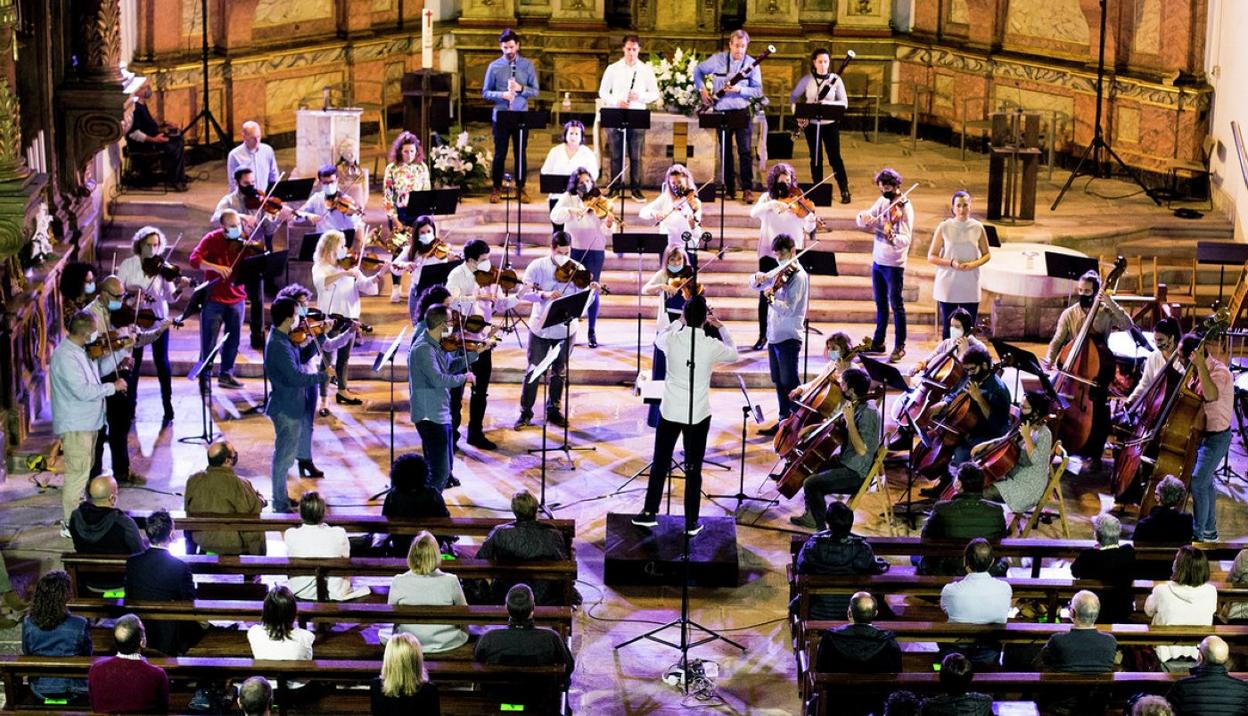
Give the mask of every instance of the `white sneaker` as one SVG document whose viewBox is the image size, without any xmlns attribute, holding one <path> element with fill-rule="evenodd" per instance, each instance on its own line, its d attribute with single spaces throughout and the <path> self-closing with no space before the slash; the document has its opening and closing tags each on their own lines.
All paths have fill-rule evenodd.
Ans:
<svg viewBox="0 0 1248 716">
<path fill-rule="evenodd" d="M 696 537 L 703 530 L 704 526 L 700 521 L 695 527 L 686 530 L 686 534 L 691 538 Z"/>
<path fill-rule="evenodd" d="M 397 304 L 402 302 L 404 298 L 401 284 L 396 284 L 392 289 L 389 302 Z"/>
<path fill-rule="evenodd" d="M 72 536 L 67 525 L 62 521 L 57 523 L 60 525 L 59 530 L 60 537 L 67 539 L 72 539 Z"/>
</svg>

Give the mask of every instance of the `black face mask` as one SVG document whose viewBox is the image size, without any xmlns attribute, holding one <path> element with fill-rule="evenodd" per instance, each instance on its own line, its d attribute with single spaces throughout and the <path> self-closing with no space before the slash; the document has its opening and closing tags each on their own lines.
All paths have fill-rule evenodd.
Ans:
<svg viewBox="0 0 1248 716">
<path fill-rule="evenodd" d="M 250 185 L 246 186 L 239 186 L 239 192 L 245 196 L 252 197 L 256 197 L 259 193 L 255 186 Z"/>
<path fill-rule="evenodd" d="M 1095 301 L 1095 295 L 1081 295 L 1079 297 L 1079 304 L 1083 309 L 1087 310 L 1091 308 Z"/>
<path fill-rule="evenodd" d="M 890 190 L 883 191 L 882 194 L 885 198 L 889 200 L 894 200 L 898 196 L 898 192 L 894 189 L 888 189 Z"/>
</svg>

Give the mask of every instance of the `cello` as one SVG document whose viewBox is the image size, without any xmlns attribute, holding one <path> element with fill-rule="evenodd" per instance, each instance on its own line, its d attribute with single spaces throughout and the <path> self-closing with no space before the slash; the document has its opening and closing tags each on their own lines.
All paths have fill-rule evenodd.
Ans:
<svg viewBox="0 0 1248 716">
<path fill-rule="evenodd" d="M 868 397 L 850 402 L 843 399 L 836 407 L 833 415 L 812 431 L 794 447 L 787 457 L 781 459 L 773 469 L 770 476 L 778 482 L 777 489 L 780 494 L 791 499 L 801 490 L 807 478 L 825 468 L 831 460 L 841 452 L 848 441 L 847 412 L 856 419 L 858 409 L 867 403 Z"/>
<path fill-rule="evenodd" d="M 931 430 L 925 437 L 920 433 L 921 439 L 912 452 L 915 474 L 934 479 L 939 478 L 946 473 L 956 447 L 965 437 L 973 432 L 985 418 L 969 391 L 971 384 L 970 380 L 949 400 L 943 412 L 930 420 Z M 990 366 L 989 374 L 998 372 L 1009 362 L 1009 358 Z"/>
<path fill-rule="evenodd" d="M 1092 433 L 1096 398 L 1093 393 L 1097 388 L 1103 369 L 1114 366 L 1113 357 L 1103 339 L 1093 336 L 1092 328 L 1102 306 L 1103 297 L 1114 289 L 1127 266 L 1126 258 L 1120 256 L 1115 259 L 1113 269 L 1101 284 L 1092 306 L 1088 311 L 1074 340 L 1059 352 L 1057 373 L 1051 378 L 1055 392 L 1068 404 L 1058 419 L 1055 439 L 1060 439 L 1071 453 L 1076 453 L 1086 446 Z"/>
<path fill-rule="evenodd" d="M 946 351 L 930 360 L 918 377 L 918 384 L 896 402 L 893 419 L 899 424 L 905 422 L 917 431 L 926 429 L 931 421 L 930 411 L 932 407 L 960 382 L 964 375 L 963 365 L 957 354 L 962 347 L 957 340 Z M 972 326 L 971 336 L 976 331 Z"/>
<path fill-rule="evenodd" d="M 773 446 L 778 456 L 783 458 L 805 438 L 809 432 L 821 422 L 827 420 L 835 415 L 841 404 L 842 392 L 835 376 L 836 362 L 830 362 L 823 373 L 794 401 L 794 410 L 780 422 L 777 432 L 773 440 Z M 870 348 L 870 339 L 865 337 L 861 345 L 850 347 L 840 359 L 848 362 L 859 353 Z"/>
</svg>

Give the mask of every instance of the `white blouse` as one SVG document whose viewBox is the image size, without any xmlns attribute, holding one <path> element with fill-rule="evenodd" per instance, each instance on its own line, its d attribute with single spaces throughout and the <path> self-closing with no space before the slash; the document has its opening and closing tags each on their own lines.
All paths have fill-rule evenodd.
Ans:
<svg viewBox="0 0 1248 716">
<path fill-rule="evenodd" d="M 943 239 L 941 258 L 963 262 L 973 261 L 981 257 L 980 240 L 985 231 L 982 223 L 973 218 L 962 221 L 951 217 L 941 222 L 936 229 Z M 969 270 L 959 270 L 946 266 L 936 266 L 932 297 L 938 301 L 952 303 L 980 303 L 979 267 Z"/>
<path fill-rule="evenodd" d="M 360 295 L 377 295 L 379 288 L 377 275 L 360 279 L 350 275 L 342 276 L 328 285 L 327 282 L 331 274 L 344 271 L 338 266 L 317 261 L 312 268 L 313 285 L 317 292 L 317 307 L 326 314 L 336 314 L 357 320 L 361 314 Z"/>
<path fill-rule="evenodd" d="M 557 202 L 550 212 L 550 219 L 552 223 L 564 225 L 564 229 L 571 237 L 571 247 L 573 251 L 573 258 L 583 262 L 583 252 L 592 250 L 605 251 L 609 232 L 606 227 L 606 222 L 591 211 L 586 211 L 584 202 L 579 195 L 564 193 L 557 195 Z"/>
<path fill-rule="evenodd" d="M 780 212 L 775 211 L 770 204 L 772 199 L 770 194 L 764 193 L 750 210 L 750 216 L 760 221 L 760 228 L 758 246 L 758 259 L 766 257 L 775 258 L 775 254 L 771 247 L 772 240 L 779 234 L 787 234 L 793 238 L 795 243 L 795 251 L 800 251 L 804 246 L 806 237 L 816 228 L 816 217 L 813 212 L 804 217 L 798 217 L 791 209 Z"/>
<path fill-rule="evenodd" d="M 554 175 L 569 175 L 578 169 L 588 169 L 596 182 L 600 170 L 599 159 L 593 150 L 583 144 L 569 157 L 567 151 L 567 144 L 559 143 L 551 148 L 541 168 L 540 173 Z M 563 192 L 548 194 L 548 199 L 557 200 Z"/>
</svg>

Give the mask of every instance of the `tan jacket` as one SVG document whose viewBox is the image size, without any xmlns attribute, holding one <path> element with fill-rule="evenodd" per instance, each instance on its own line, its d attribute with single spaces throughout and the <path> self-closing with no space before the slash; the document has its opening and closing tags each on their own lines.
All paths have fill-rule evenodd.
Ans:
<svg viewBox="0 0 1248 716">
<path fill-rule="evenodd" d="M 1054 336 L 1049 345 L 1046 357 L 1051 364 L 1057 361 L 1062 348 L 1077 336 L 1088 313 L 1076 302 L 1064 310 L 1059 318 Z M 1098 314 L 1093 322 L 1091 334 L 1105 336 L 1116 330 L 1125 330 L 1132 325 L 1132 320 L 1119 305 L 1110 299 Z"/>
<path fill-rule="evenodd" d="M 259 515 L 263 506 L 263 500 L 249 481 L 238 476 L 230 466 L 210 466 L 205 470 L 193 475 L 188 479 L 185 492 L 185 510 L 188 514 L 209 513 Z M 243 532 L 225 531 L 199 531 L 191 534 L 191 538 L 205 551 L 226 555 L 266 555 L 265 533 L 254 531 Z"/>
</svg>

